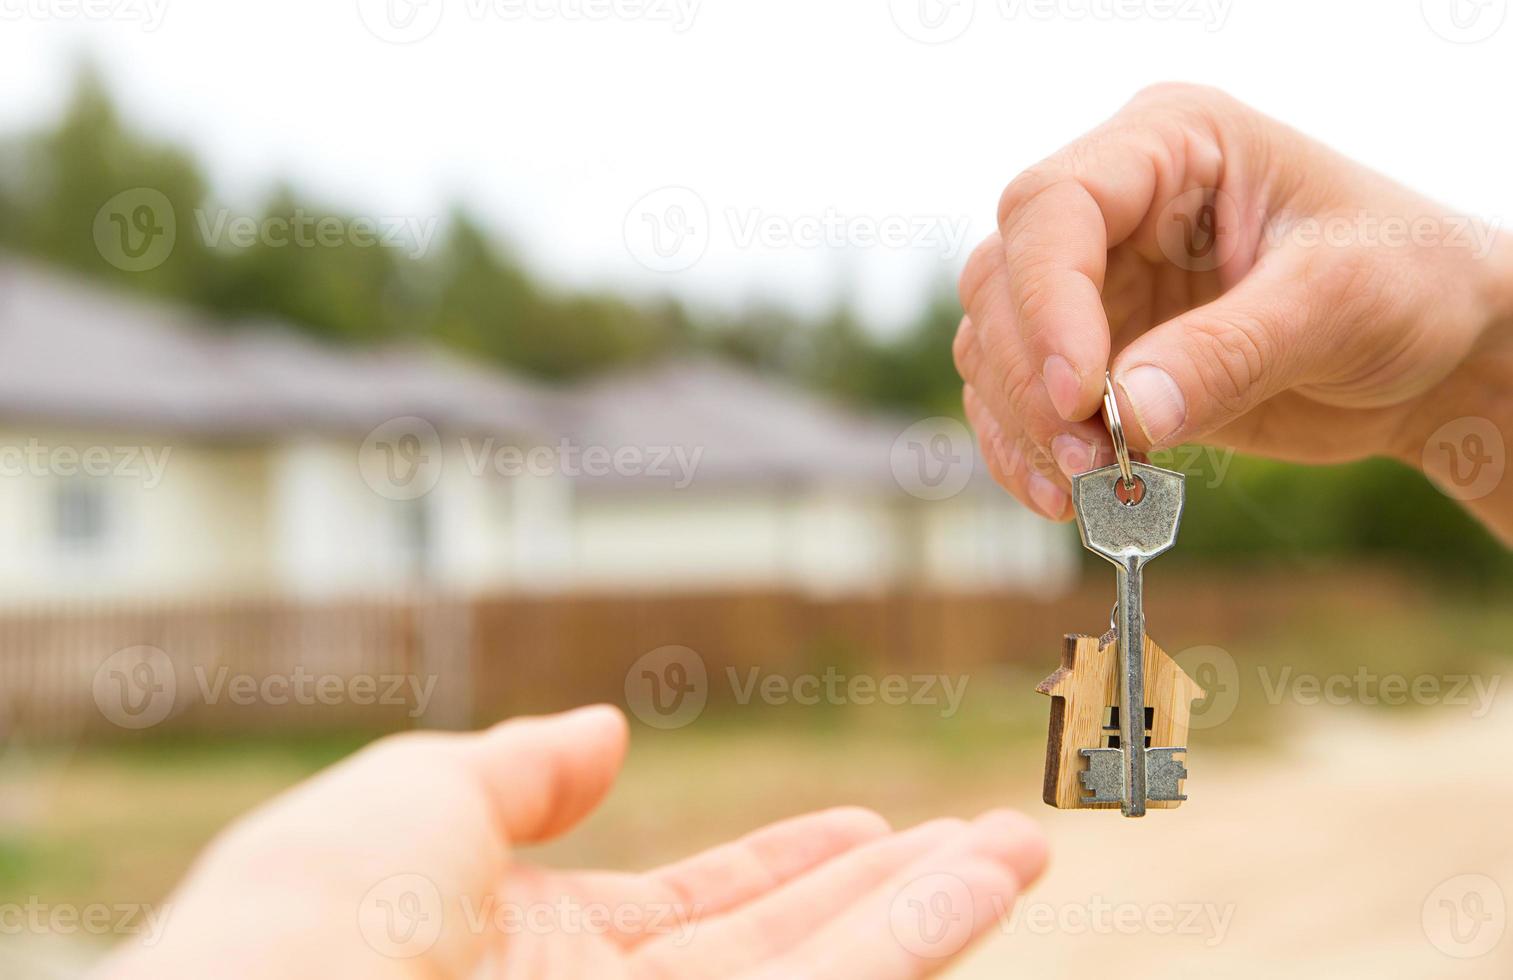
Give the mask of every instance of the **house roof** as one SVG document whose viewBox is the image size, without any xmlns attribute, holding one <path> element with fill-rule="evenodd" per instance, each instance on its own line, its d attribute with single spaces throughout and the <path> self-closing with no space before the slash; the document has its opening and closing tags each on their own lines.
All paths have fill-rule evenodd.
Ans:
<svg viewBox="0 0 1513 980">
<path fill-rule="evenodd" d="M 268 438 L 299 431 L 365 433 L 388 419 L 419 415 L 443 432 L 515 436 L 613 452 L 627 448 L 640 452 L 640 465 L 614 472 L 570 474 L 589 486 L 671 482 L 677 475 L 645 472 L 664 449 L 696 459 L 700 484 L 825 484 L 897 489 L 898 438 L 914 420 L 847 409 L 784 381 L 706 358 L 681 359 L 604 376 L 567 389 L 553 389 L 421 344 L 359 350 L 324 345 L 280 324 L 256 321 L 230 325 L 170 304 L 144 299 L 15 259 L 0 257 L 0 419 L 209 438 Z M 975 488 L 992 485 L 971 446 Z"/>
<path fill-rule="evenodd" d="M 16 260 L 0 259 L 0 417 L 73 425 L 225 437 L 264 436 L 302 430 L 365 432 L 387 419 L 409 415 L 423 416 L 439 427 L 496 433 L 530 431 L 551 427 L 553 393 L 533 383 L 476 367 L 434 348 L 411 345 L 363 351 L 328 346 L 275 323 L 226 324 L 173 305 L 144 299 Z"/>
<path fill-rule="evenodd" d="M 575 413 L 569 417 L 570 437 L 578 446 L 628 447 L 646 451 L 647 459 L 663 446 L 682 448 L 686 457 L 697 451 L 700 482 L 862 485 L 898 488 L 894 467 L 911 463 L 898 439 L 917 419 L 854 410 L 818 396 L 780 378 L 760 374 L 710 358 L 688 358 L 615 374 L 585 384 L 574 392 Z M 967 440 L 977 488 L 992 484 L 971 443 Z M 608 474 L 587 481 L 608 483 L 627 478 Z"/>
</svg>

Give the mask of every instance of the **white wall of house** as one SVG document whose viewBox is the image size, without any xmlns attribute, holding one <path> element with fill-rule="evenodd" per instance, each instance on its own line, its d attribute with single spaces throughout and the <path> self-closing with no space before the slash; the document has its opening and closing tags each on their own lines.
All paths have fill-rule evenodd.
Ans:
<svg viewBox="0 0 1513 980">
<path fill-rule="evenodd" d="M 382 449 L 348 440 L 309 437 L 277 448 L 273 465 L 275 530 L 273 548 L 277 582 L 295 594 L 316 597 L 424 586 L 457 591 L 482 591 L 515 588 L 549 588 L 567 581 L 571 485 L 557 476 L 507 473 L 475 465 L 460 441 L 445 441 L 419 481 L 396 486 L 382 478 L 387 461 L 376 456 Z"/>
<path fill-rule="evenodd" d="M 774 581 L 783 574 L 787 502 L 757 493 L 744 494 L 686 490 L 595 489 L 578 493 L 573 502 L 571 570 L 572 583 L 580 588 L 601 589 L 620 586 L 640 590 L 675 587 L 709 588 Z"/>
<path fill-rule="evenodd" d="M 461 444 L 443 445 L 434 487 L 414 500 L 397 499 L 365 478 L 362 453 L 372 451 L 351 438 L 308 436 L 270 445 L 224 445 L 70 432 L 43 434 L 0 433 L 0 602 L 83 596 L 144 597 L 279 593 L 318 598 L 428 587 L 451 591 L 655 590 L 793 586 L 821 595 L 905 585 L 968 590 L 1020 587 L 1054 593 L 1074 575 L 1075 549 L 1064 540 L 1067 531 L 1038 521 L 1004 495 L 967 492 L 947 501 L 929 502 L 848 487 L 788 489 L 774 487 L 651 489 L 631 483 L 585 487 L 554 473 L 501 473 L 470 461 Z M 107 474 L 84 474 L 86 457 Z"/>
<path fill-rule="evenodd" d="M 919 531 L 916 567 L 921 578 L 933 587 L 965 591 L 1013 588 L 1049 597 L 1067 589 L 1077 574 L 1078 547 L 1074 542 L 1075 533 L 1069 526 L 1052 524 L 1034 515 L 997 489 L 980 493 L 965 493 L 946 501 L 917 503 L 913 509 Z"/>
<path fill-rule="evenodd" d="M 1075 551 L 1066 542 L 1067 528 L 1048 525 L 997 492 L 964 494 L 947 501 L 900 500 L 897 493 L 875 493 L 839 488 L 776 495 L 758 490 L 716 492 L 691 488 L 680 491 L 597 490 L 579 494 L 573 505 L 573 584 L 583 587 L 643 589 L 794 586 L 821 595 L 905 585 L 971 591 L 1019 587 L 1052 594 L 1066 586 L 1075 572 Z"/>
<path fill-rule="evenodd" d="M 523 591 L 552 591 L 568 587 L 573 583 L 574 489 L 572 482 L 560 474 L 526 474 L 511 479 L 511 506 L 508 514 L 509 534 L 508 542 L 509 584 Z"/>
<path fill-rule="evenodd" d="M 403 532 L 408 502 L 390 500 L 372 491 L 356 468 L 356 444 L 308 436 L 274 448 L 272 461 L 273 531 L 270 541 L 276 579 L 295 595 L 310 597 L 393 588 L 410 577 Z"/>
<path fill-rule="evenodd" d="M 570 577 L 571 483 L 558 474 L 520 471 L 503 473 L 492 467 L 479 467 L 459 443 L 445 447 L 443 470 L 433 490 L 422 499 L 430 514 L 433 530 L 428 580 L 439 586 L 464 591 L 480 591 L 505 589 L 548 590 L 564 586 Z"/>
<path fill-rule="evenodd" d="M 111 572 L 122 588 L 135 588 L 132 582 L 139 577 L 173 595 L 196 589 L 229 593 L 268 587 L 272 570 L 266 542 L 273 515 L 270 510 L 268 453 L 258 446 L 224 447 L 179 444 L 168 462 L 161 486 L 124 495 L 120 526 L 123 547 L 114 557 Z"/>
<path fill-rule="evenodd" d="M 71 596 L 131 597 L 244 591 L 266 587 L 271 570 L 265 541 L 270 521 L 267 453 L 258 447 L 209 445 L 186 441 L 103 433 L 31 430 L 0 433 L 0 602 Z"/>
<path fill-rule="evenodd" d="M 857 492 L 849 488 L 821 488 L 794 501 L 790 509 L 791 520 L 785 542 L 790 559 L 786 571 L 791 581 L 816 594 L 830 594 L 869 589 L 895 582 L 906 571 L 907 551 L 900 536 L 897 508 L 886 498 Z"/>
</svg>

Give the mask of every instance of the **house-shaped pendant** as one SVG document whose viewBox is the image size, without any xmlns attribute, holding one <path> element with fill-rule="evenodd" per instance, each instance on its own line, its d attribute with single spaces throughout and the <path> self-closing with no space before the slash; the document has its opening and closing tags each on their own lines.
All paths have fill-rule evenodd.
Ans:
<svg viewBox="0 0 1513 980">
<path fill-rule="evenodd" d="M 1119 802 L 1085 802 L 1082 775 L 1090 766 L 1083 749 L 1120 748 L 1120 722 L 1119 645 L 1114 630 L 1099 637 L 1072 634 L 1065 637 L 1061 666 L 1035 689 L 1052 698 L 1043 797 L 1047 805 L 1068 809 L 1118 809 Z M 1205 691 L 1147 635 L 1144 644 L 1145 746 L 1186 746 L 1193 701 L 1205 698 Z M 1150 808 L 1176 808 L 1180 800 L 1150 801 Z"/>
</svg>

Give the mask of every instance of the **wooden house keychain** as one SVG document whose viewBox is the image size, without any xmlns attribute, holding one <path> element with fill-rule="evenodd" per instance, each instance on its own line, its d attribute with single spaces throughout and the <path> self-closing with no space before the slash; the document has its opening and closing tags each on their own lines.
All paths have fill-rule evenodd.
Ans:
<svg viewBox="0 0 1513 980">
<path fill-rule="evenodd" d="M 1142 566 L 1173 546 L 1184 505 L 1184 475 L 1131 460 L 1111 383 L 1106 376 L 1104 414 L 1114 445 L 1117 463 L 1072 479 L 1072 499 L 1083 546 L 1116 566 L 1118 592 L 1109 631 L 1102 636 L 1066 635 L 1060 668 L 1036 688 L 1052 698 L 1044 789 L 1044 802 L 1057 808 L 1108 809 L 1118 806 L 1125 817 L 1142 817 L 1148 808 L 1176 808 L 1185 799 L 1186 741 L 1192 704 L 1206 693 L 1180 666 L 1146 636 L 1142 602 Z"/>
</svg>

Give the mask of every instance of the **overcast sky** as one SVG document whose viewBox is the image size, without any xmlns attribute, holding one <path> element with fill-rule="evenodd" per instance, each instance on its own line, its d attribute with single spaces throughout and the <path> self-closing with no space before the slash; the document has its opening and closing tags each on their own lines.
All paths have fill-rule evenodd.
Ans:
<svg viewBox="0 0 1513 980">
<path fill-rule="evenodd" d="M 208 164 L 220 196 L 242 207 L 283 176 L 323 201 L 375 219 L 426 220 L 461 198 L 492 219 L 530 265 L 559 280 L 674 291 L 702 302 L 736 305 L 760 298 L 817 310 L 845 289 L 878 323 L 895 323 L 913 312 L 932 279 L 953 279 L 971 246 L 988 231 L 1000 188 L 1018 171 L 1103 119 L 1143 84 L 1172 77 L 1215 84 L 1466 212 L 1513 223 L 1513 28 L 1505 0 L 418 0 L 0 0 L 0 127 L 36 123 L 56 114 L 77 52 L 94 52 L 130 116 L 154 131 L 189 143 Z"/>
</svg>

